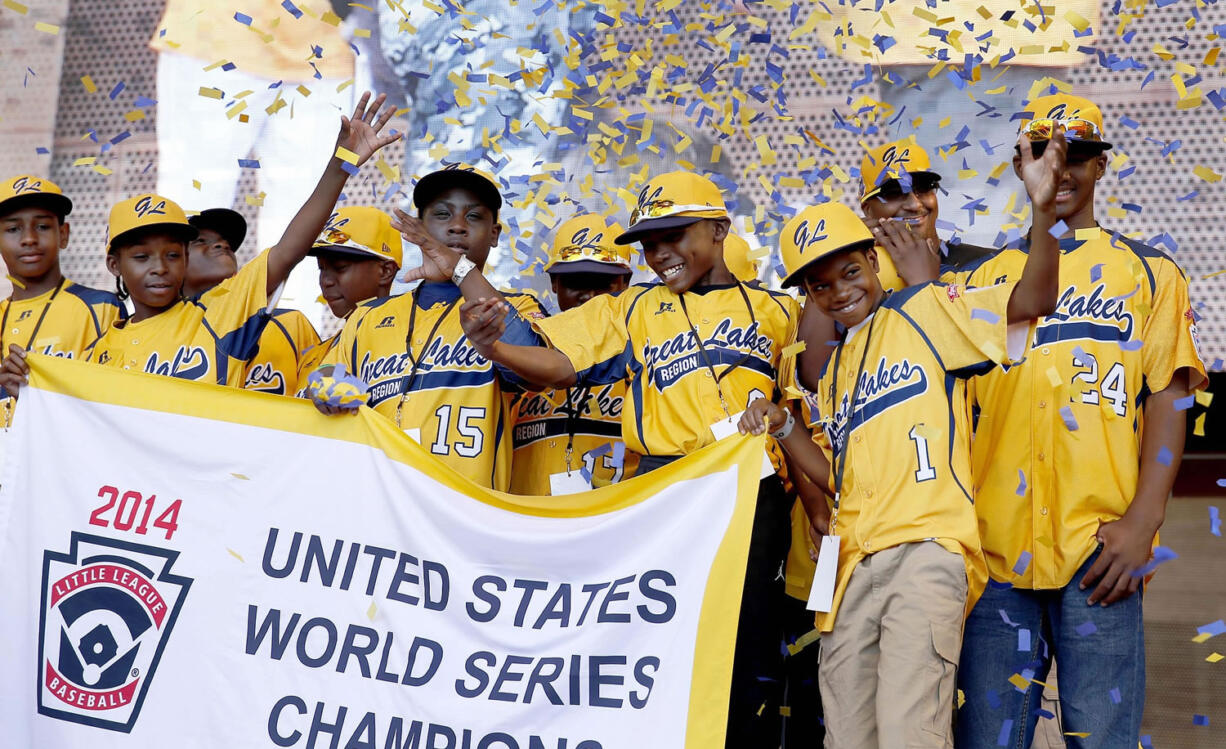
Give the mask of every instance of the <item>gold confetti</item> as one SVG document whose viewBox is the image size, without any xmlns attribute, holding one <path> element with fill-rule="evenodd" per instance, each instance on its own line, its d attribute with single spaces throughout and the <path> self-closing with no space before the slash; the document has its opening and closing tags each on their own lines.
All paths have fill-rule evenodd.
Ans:
<svg viewBox="0 0 1226 749">
<path fill-rule="evenodd" d="M 79 79 L 89 94 L 97 93 L 97 88 L 90 75 L 86 75 Z"/>
<path fill-rule="evenodd" d="M 806 350 L 806 343 L 804 340 L 800 340 L 787 346 L 782 351 L 780 356 L 784 359 L 794 357 Z"/>
<path fill-rule="evenodd" d="M 232 556 L 240 561 L 240 562 L 245 563 L 244 558 L 237 552 L 232 549 L 227 548 L 228 553 Z"/>
<path fill-rule="evenodd" d="M 1196 176 L 1207 182 L 1214 183 L 1221 181 L 1222 175 L 1215 172 L 1207 166 L 1201 165 L 1194 166 L 1193 172 Z"/>
<path fill-rule="evenodd" d="M 54 35 L 58 35 L 60 30 L 59 26 L 54 25 L 43 22 L 35 22 L 35 30 Z"/>
<path fill-rule="evenodd" d="M 359 158 L 356 153 L 347 149 L 342 146 L 338 146 L 335 155 L 338 158 L 352 165 L 356 165 Z"/>
<path fill-rule="evenodd" d="M 1207 407 L 1213 402 L 1213 393 L 1203 390 L 1195 392 L 1195 396 L 1196 402 L 1201 405 Z"/>
<path fill-rule="evenodd" d="M 1216 663 L 1222 660 L 1226 657 L 1216 651 L 1204 659 L 1210 663 Z"/>
<path fill-rule="evenodd" d="M 28 9 L 25 5 L 18 3 L 13 0 L 3 0 L 3 6 L 20 14 L 24 15 L 28 13 Z"/>
<path fill-rule="evenodd" d="M 1028 679 L 1019 674 L 1015 673 L 1007 680 L 1020 690 L 1026 690 L 1029 686 L 1030 683 Z"/>
<path fill-rule="evenodd" d="M 248 476 L 238 473 L 231 472 L 231 476 L 240 480 L 250 480 Z"/>
<path fill-rule="evenodd" d="M 224 96 L 224 92 L 220 89 L 212 87 L 207 87 L 201 86 L 198 91 L 198 95 L 203 97 L 215 99 L 222 99 Z"/>
<path fill-rule="evenodd" d="M 366 612 L 366 614 L 369 620 L 373 621 L 375 617 L 377 609 L 376 607 L 376 603 L 372 600 Z"/>
<path fill-rule="evenodd" d="M 1213 635 L 1209 632 L 1201 632 L 1192 638 L 1192 642 L 1197 643 L 1202 643 L 1210 639 Z"/>
</svg>

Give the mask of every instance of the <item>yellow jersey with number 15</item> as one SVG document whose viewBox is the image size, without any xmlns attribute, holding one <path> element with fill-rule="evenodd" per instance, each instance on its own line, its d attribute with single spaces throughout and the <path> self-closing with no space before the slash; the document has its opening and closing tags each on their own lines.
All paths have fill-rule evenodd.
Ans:
<svg viewBox="0 0 1226 749">
<path fill-rule="evenodd" d="M 579 386 L 596 386 L 627 380 L 621 432 L 628 449 L 644 455 L 677 456 L 688 454 L 715 441 L 709 425 L 726 417 L 721 397 L 730 414 L 743 410 L 752 397 L 773 397 L 783 349 L 794 339 L 798 310 L 794 297 L 759 287 L 740 284 L 692 289 L 679 296 L 661 284 L 640 284 L 615 295 L 600 295 L 569 311 L 534 322 L 534 326 L 551 346 L 567 356 L 577 373 Z"/>
<path fill-rule="evenodd" d="M 122 321 L 116 323 L 88 350 L 88 360 L 110 367 L 236 387 L 244 385 L 246 363 L 256 354 L 259 339 L 268 320 L 267 255 L 267 250 L 242 267 L 237 274 L 195 299 L 182 301 L 157 314 L 138 322 Z"/>
<path fill-rule="evenodd" d="M 343 363 L 348 371 L 368 383 L 368 405 L 406 430 L 418 430 L 421 444 L 440 460 L 479 485 L 505 492 L 508 488 L 511 463 L 510 420 L 506 412 L 504 392 L 515 379 L 512 374 L 479 355 L 467 339 L 461 325 L 459 309 L 463 301 L 458 286 L 448 283 L 423 283 L 411 293 L 368 301 L 360 305 L 349 317 L 337 341 L 324 360 L 325 364 Z M 539 302 L 528 294 L 505 294 L 516 313 L 527 319 L 545 316 Z"/>
<path fill-rule="evenodd" d="M 1057 310 L 1038 321 L 1025 362 L 1006 371 L 994 371 L 972 383 L 970 391 L 978 413 L 973 453 L 976 500 L 981 535 L 991 578 L 1025 589 L 1063 588 L 1096 548 L 1098 524 L 1120 519 L 1133 500 L 1139 475 L 1139 448 L 1146 396 L 1165 389 L 1179 369 L 1190 369 L 1193 389 L 1205 385 L 1205 368 L 1197 350 L 1195 316 L 1189 301 L 1187 279 L 1172 260 L 1156 249 L 1098 230 L 1090 239 L 1062 239 Z M 1005 249 L 969 273 L 967 284 L 981 285 L 1020 279 L 1027 255 L 1024 249 Z"/>
<path fill-rule="evenodd" d="M 875 313 L 849 331 L 822 370 L 816 395 L 820 426 L 813 439 L 826 452 L 832 467 L 832 480 L 842 470 L 841 498 L 831 533 L 841 538 L 832 611 L 818 617 L 819 628 L 827 632 L 833 625 L 844 592 L 855 567 L 866 556 L 898 545 L 932 539 L 951 552 L 963 555 L 968 581 L 967 613 L 987 582 L 971 491 L 969 410 L 965 387 L 966 379 L 1007 361 L 1009 345 L 1006 311 L 1012 284 L 974 290 L 935 282 L 888 294 Z M 1015 325 L 1014 349 L 1020 349 L 1026 328 Z"/>
<path fill-rule="evenodd" d="M 598 488 L 634 476 L 639 455 L 624 448 L 621 438 L 622 413 L 626 388 L 624 381 L 603 385 L 516 393 L 511 401 L 513 456 L 510 491 L 519 495 L 547 496 L 551 494 L 550 475 L 567 471 L 566 451 L 572 426 L 574 434 L 570 470 L 575 471 L 586 468 L 591 477 L 592 486 Z M 622 444 L 621 461 L 615 454 L 617 442 Z"/>
</svg>

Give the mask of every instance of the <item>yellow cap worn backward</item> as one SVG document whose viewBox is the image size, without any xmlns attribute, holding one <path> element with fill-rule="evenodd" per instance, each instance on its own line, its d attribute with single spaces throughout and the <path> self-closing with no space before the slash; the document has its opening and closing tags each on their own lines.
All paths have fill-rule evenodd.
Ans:
<svg viewBox="0 0 1226 749">
<path fill-rule="evenodd" d="M 139 230 L 157 229 L 188 243 L 198 235 L 198 230 L 190 224 L 182 208 L 176 203 L 162 196 L 150 193 L 136 196 L 117 203 L 111 208 L 108 224 L 108 252 L 112 252 L 126 240 L 132 238 L 124 236 Z"/>
<path fill-rule="evenodd" d="M 862 159 L 860 172 L 861 204 L 879 193 L 883 185 L 889 181 L 900 179 L 903 174 L 928 174 L 939 180 L 941 176 L 931 170 L 930 156 L 916 141 L 913 135 L 905 139 L 888 143 L 868 151 Z"/>
<path fill-rule="evenodd" d="M 758 280 L 758 267 L 756 262 L 749 257 L 751 250 L 749 243 L 740 236 L 730 233 L 724 239 L 724 258 L 726 266 L 733 276 L 743 283 Z"/>
<path fill-rule="evenodd" d="M 1024 108 L 1025 118 L 1020 122 L 1019 130 L 1026 133 L 1033 140 L 1048 140 L 1056 125 L 1064 125 L 1066 138 L 1071 142 L 1091 143 L 1106 150 L 1111 148 L 1111 144 L 1105 141 L 1104 125 L 1101 110 L 1092 102 L 1085 98 L 1061 93 L 1034 98 Z"/>
<path fill-rule="evenodd" d="M 552 274 L 585 273 L 601 273 L 626 276 L 632 272 L 629 247 L 614 244 L 613 239 L 624 232 L 623 227 L 598 213 L 590 213 L 573 217 L 560 225 L 555 232 L 545 270 Z"/>
<path fill-rule="evenodd" d="M 58 215 L 61 219 L 69 214 L 72 208 L 72 201 L 64 196 L 60 187 L 49 180 L 42 179 L 32 175 L 19 175 L 0 182 L 0 217 L 31 205 L 40 205 L 45 206 Z"/>
<path fill-rule="evenodd" d="M 364 206 L 347 206 L 336 209 L 329 218 L 323 230 L 312 246 L 309 255 L 332 254 L 350 255 L 358 258 L 388 260 L 394 262 L 397 268 L 401 267 L 403 255 L 401 235 L 391 226 L 391 217 L 380 209 Z"/>
<path fill-rule="evenodd" d="M 841 203 L 830 202 L 808 207 L 795 216 L 784 226 L 781 237 L 781 256 L 786 275 L 782 282 L 782 287 L 791 287 L 800 283 L 805 268 L 826 257 L 845 250 L 865 249 L 873 246 L 874 240 L 871 231 L 853 211 Z"/>
<path fill-rule="evenodd" d="M 685 226 L 704 219 L 729 217 L 720 189 L 710 179 L 691 172 L 677 171 L 657 176 L 650 181 L 641 189 L 635 208 L 632 212 L 628 230 L 616 238 L 616 245 L 629 244 L 640 240 L 645 233 Z"/>
</svg>

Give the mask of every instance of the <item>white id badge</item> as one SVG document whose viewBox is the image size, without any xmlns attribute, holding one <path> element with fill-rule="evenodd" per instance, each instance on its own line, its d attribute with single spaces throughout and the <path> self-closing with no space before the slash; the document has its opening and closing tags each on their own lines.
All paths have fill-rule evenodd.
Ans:
<svg viewBox="0 0 1226 749">
<path fill-rule="evenodd" d="M 405 428 L 403 431 L 414 441 L 421 445 L 421 432 L 420 428 Z"/>
<path fill-rule="evenodd" d="M 806 608 L 812 611 L 827 613 L 831 610 L 833 599 L 838 562 L 840 540 L 838 536 L 827 535 L 822 537 L 817 564 Z"/>
<path fill-rule="evenodd" d="M 716 441 L 720 441 L 726 437 L 734 435 L 739 433 L 738 425 L 741 417 L 744 411 L 742 411 L 712 423 L 709 427 Z"/>
<path fill-rule="evenodd" d="M 581 472 L 577 470 L 550 474 L 550 496 L 558 496 L 585 492 L 593 489 L 590 483 L 584 479 Z"/>
</svg>

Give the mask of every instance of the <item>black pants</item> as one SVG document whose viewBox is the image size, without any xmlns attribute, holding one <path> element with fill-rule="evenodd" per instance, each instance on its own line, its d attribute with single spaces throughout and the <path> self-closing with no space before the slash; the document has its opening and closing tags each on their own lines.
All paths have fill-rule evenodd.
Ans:
<svg viewBox="0 0 1226 749">
<path fill-rule="evenodd" d="M 784 749 L 820 749 L 824 739 L 823 716 L 818 682 L 819 644 L 816 640 L 798 649 L 803 638 L 809 639 L 815 627 L 815 614 L 807 610 L 805 602 L 787 595 L 783 601 L 785 641 L 791 646 L 785 660 L 785 683 L 783 703 L 787 710 L 783 721 Z"/>
<path fill-rule="evenodd" d="M 782 740 L 782 723 L 780 711 L 784 690 L 785 668 L 785 597 L 783 571 L 790 543 L 790 512 L 793 498 L 786 494 L 778 476 L 771 476 L 761 481 L 757 500 L 737 631 L 729 706 L 726 749 L 778 749 Z"/>
</svg>

